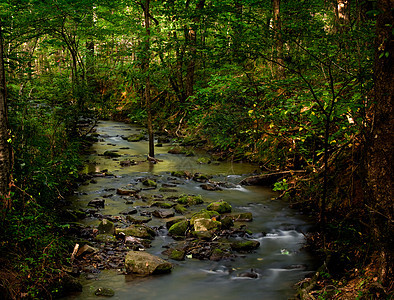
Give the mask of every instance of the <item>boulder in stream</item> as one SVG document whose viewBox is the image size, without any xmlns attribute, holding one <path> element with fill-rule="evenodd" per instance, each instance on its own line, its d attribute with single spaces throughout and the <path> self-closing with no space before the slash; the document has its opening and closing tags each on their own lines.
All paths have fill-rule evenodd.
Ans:
<svg viewBox="0 0 394 300">
<path fill-rule="evenodd" d="M 129 221 L 135 224 L 138 224 L 147 223 L 152 220 L 152 218 L 148 216 L 137 216 L 127 215 L 126 218 Z"/>
<path fill-rule="evenodd" d="M 171 272 L 172 264 L 158 257 L 148 253 L 144 251 L 129 251 L 125 258 L 125 266 L 127 274 L 136 274 L 144 276 L 167 273 Z"/>
<path fill-rule="evenodd" d="M 105 199 L 93 199 L 95 200 L 91 200 L 88 204 L 88 206 L 92 206 L 97 208 L 99 207 L 104 208 L 105 203 Z"/>
<path fill-rule="evenodd" d="M 159 210 L 154 210 L 152 213 L 152 215 L 158 218 L 166 218 L 173 217 L 175 215 L 175 211 L 171 209 L 157 209 Z"/>
<path fill-rule="evenodd" d="M 156 234 L 154 230 L 149 227 L 145 225 L 139 224 L 134 224 L 126 228 L 117 228 L 115 229 L 116 235 L 120 234 L 122 232 L 127 236 L 132 236 L 141 238 L 146 239 L 153 239 Z"/>
<path fill-rule="evenodd" d="M 172 236 L 178 237 L 182 237 L 186 236 L 187 231 L 189 226 L 189 221 L 185 220 L 182 220 L 173 224 L 169 229 L 168 234 Z"/>
<path fill-rule="evenodd" d="M 256 249 L 260 246 L 260 242 L 259 242 L 255 240 L 243 240 L 241 241 L 236 241 L 231 243 L 231 248 L 236 251 L 239 252 L 248 252 L 252 251 Z"/>
<path fill-rule="evenodd" d="M 213 219 L 201 218 L 196 218 L 198 219 L 194 219 L 194 224 L 193 222 L 194 230 L 195 231 L 215 231 L 219 229 L 220 229 L 221 224 L 220 222 Z"/>
<path fill-rule="evenodd" d="M 211 211 L 215 211 L 221 214 L 225 213 L 229 213 L 232 211 L 232 207 L 231 206 L 228 202 L 221 200 L 219 201 L 213 202 L 208 205 L 207 210 Z"/>
<path fill-rule="evenodd" d="M 115 293 L 112 289 L 108 288 L 100 288 L 96 289 L 96 290 L 94 294 L 97 296 L 109 297 L 113 297 L 115 294 Z"/>
<path fill-rule="evenodd" d="M 121 156 L 122 155 L 114 151 L 108 151 L 110 150 L 104 152 L 104 156 L 110 157 L 112 158 L 116 158 Z"/>
<path fill-rule="evenodd" d="M 177 199 L 177 201 L 179 204 L 188 205 L 196 205 L 201 204 L 203 203 L 203 199 L 202 199 L 201 195 L 196 195 L 198 196 L 192 195 L 181 195 L 180 198 Z"/>
<path fill-rule="evenodd" d="M 106 234 L 113 235 L 115 231 L 115 227 L 113 223 L 110 221 L 106 219 L 103 219 L 98 226 L 98 233 L 101 234 Z"/>
</svg>

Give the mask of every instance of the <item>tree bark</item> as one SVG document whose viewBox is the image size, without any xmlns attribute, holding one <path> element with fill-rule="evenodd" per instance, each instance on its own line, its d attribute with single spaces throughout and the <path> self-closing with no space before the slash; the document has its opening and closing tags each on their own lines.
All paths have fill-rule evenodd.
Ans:
<svg viewBox="0 0 394 300">
<path fill-rule="evenodd" d="M 11 162 L 11 150 L 10 145 L 8 141 L 9 138 L 8 123 L 6 93 L 6 85 L 3 52 L 2 23 L 0 18 L 0 193 L 1 203 L 4 208 L 9 208 L 11 203 L 9 193 L 10 176 Z"/>
<path fill-rule="evenodd" d="M 370 138 L 368 142 L 367 163 L 367 197 L 366 206 L 370 215 L 372 235 L 375 246 L 379 253 L 379 278 L 383 284 L 389 282 L 393 275 L 393 253 L 392 247 L 394 244 L 393 221 L 393 147 L 394 136 L 393 135 L 393 114 L 394 72 L 393 67 L 394 63 L 393 56 L 394 55 L 393 44 L 392 24 L 394 24 L 394 18 L 392 12 L 393 0 L 377 0 L 379 12 L 376 27 L 374 76 L 375 82 L 374 89 L 375 93 L 374 116 L 374 122 Z"/>
<path fill-rule="evenodd" d="M 194 81 L 195 69 L 197 57 L 197 37 L 196 30 L 197 32 L 196 25 L 201 21 L 199 16 L 200 12 L 197 12 L 194 20 L 194 24 L 190 26 L 187 30 L 186 36 L 186 40 L 188 41 L 190 49 L 189 54 L 190 52 L 190 57 L 189 61 L 187 65 L 186 82 L 186 97 L 192 96 L 194 93 Z M 199 11 L 203 9 L 205 4 L 205 0 L 200 0 L 195 8 Z"/>
<path fill-rule="evenodd" d="M 144 57 L 145 55 L 144 69 L 146 78 L 145 87 L 145 97 L 147 112 L 147 125 L 149 141 L 149 156 L 153 158 L 154 156 L 154 144 L 153 127 L 152 122 L 151 99 L 151 94 L 149 69 L 150 59 L 150 16 L 149 12 L 150 6 L 150 0 L 146 0 L 144 7 L 144 16 L 146 35 L 145 46 L 145 50 Z"/>
<path fill-rule="evenodd" d="M 274 0 L 272 1 L 273 9 L 273 18 L 274 40 L 275 38 L 274 47 L 275 47 L 274 51 L 276 58 L 275 58 L 277 63 L 276 70 L 276 74 L 275 74 L 277 79 L 284 79 L 285 77 L 285 72 L 283 54 L 283 47 L 282 28 L 282 24 L 280 14 L 280 0 Z"/>
</svg>

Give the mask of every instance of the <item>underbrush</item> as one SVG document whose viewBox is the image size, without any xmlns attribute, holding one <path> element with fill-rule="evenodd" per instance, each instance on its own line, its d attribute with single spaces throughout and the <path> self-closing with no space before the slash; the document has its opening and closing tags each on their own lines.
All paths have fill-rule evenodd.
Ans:
<svg viewBox="0 0 394 300">
<path fill-rule="evenodd" d="M 80 147 L 79 138 L 75 130 L 77 112 L 72 104 L 66 101 L 48 103 L 38 97 L 40 93 L 34 94 L 35 98 L 24 99 L 14 94 L 11 85 L 10 94 L 10 114 L 9 119 L 11 131 L 11 142 L 13 150 L 13 167 L 11 189 L 11 207 L 1 212 L 0 225 L 0 254 L 2 262 L 0 269 L 0 291 L 3 299 L 49 299 L 59 291 L 63 274 L 62 267 L 67 261 L 70 243 L 65 236 L 65 229 L 69 226 L 62 221 L 61 208 L 65 202 L 65 197 L 73 188 L 73 183 L 78 174 L 78 169 L 80 165 L 79 152 Z"/>
</svg>

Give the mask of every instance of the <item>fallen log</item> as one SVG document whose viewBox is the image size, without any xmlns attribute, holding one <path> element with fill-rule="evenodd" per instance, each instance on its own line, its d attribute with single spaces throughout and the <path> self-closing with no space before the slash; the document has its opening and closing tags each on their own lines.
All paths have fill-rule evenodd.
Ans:
<svg viewBox="0 0 394 300">
<path fill-rule="evenodd" d="M 292 170 L 290 171 L 285 171 L 256 175 L 247 177 L 240 182 L 241 185 L 249 185 L 266 186 L 270 186 L 282 179 L 287 178 L 294 175 L 295 174 L 303 174 L 307 172 L 304 170 Z"/>
</svg>

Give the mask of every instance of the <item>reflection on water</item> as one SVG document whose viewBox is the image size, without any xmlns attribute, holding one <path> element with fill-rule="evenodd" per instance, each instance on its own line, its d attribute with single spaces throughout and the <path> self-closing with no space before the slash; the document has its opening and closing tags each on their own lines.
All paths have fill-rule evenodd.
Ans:
<svg viewBox="0 0 394 300">
<path fill-rule="evenodd" d="M 86 172 L 100 172 L 107 169 L 114 177 L 96 177 L 96 184 L 82 185 L 73 200 L 75 206 L 85 208 L 90 200 L 106 195 L 106 204 L 102 214 L 115 215 L 129 207 L 121 197 L 112 192 L 117 188 L 136 185 L 136 178 L 150 176 L 154 176 L 159 185 L 169 182 L 171 171 L 182 170 L 192 173 L 200 173 L 213 175 L 212 181 L 233 183 L 232 188 L 225 188 L 221 191 L 207 191 L 200 188 L 200 183 L 190 180 L 178 180 L 175 194 L 200 194 L 206 202 L 222 199 L 230 203 L 236 212 L 253 212 L 253 222 L 245 224 L 253 233 L 250 238 L 260 241 L 260 247 L 253 253 L 240 256 L 234 259 L 216 262 L 191 259 L 184 261 L 172 261 L 174 268 L 170 274 L 145 278 L 126 276 L 115 270 L 102 271 L 97 278 L 83 281 L 84 289 L 82 293 L 66 299 L 97 299 L 93 292 L 100 287 L 110 287 L 116 292 L 112 299 L 139 299 L 143 300 L 156 299 L 186 299 L 191 300 L 204 298 L 233 300 L 244 299 L 286 299 L 295 293 L 291 286 L 314 268 L 312 257 L 302 249 L 305 234 L 310 226 L 310 220 L 287 208 L 286 204 L 272 199 L 277 195 L 268 188 L 258 187 L 245 187 L 238 184 L 246 175 L 254 172 L 256 166 L 244 163 L 221 162 L 217 164 L 198 164 L 199 155 L 188 157 L 168 153 L 171 145 L 156 148 L 156 158 L 163 161 L 153 165 L 146 161 L 148 144 L 145 140 L 134 144 L 121 138 L 138 132 L 138 128 L 126 124 L 109 121 L 101 121 L 97 129 L 99 140 L 93 147 L 95 153 L 87 157 Z M 161 256 L 164 245 L 174 242 L 164 231 L 153 242 L 152 247 L 145 251 Z M 115 151 L 122 156 L 113 160 L 101 155 L 108 150 Z M 252 270 L 258 274 L 257 278 L 238 277 L 240 273 Z M 126 167 L 120 165 L 121 160 L 134 160 L 138 165 Z M 88 218 L 82 222 L 91 225 L 98 225 L 98 219 Z M 147 225 L 154 226 L 163 225 L 162 220 L 154 219 Z M 147 196 L 158 194 L 157 189 L 140 192 Z M 147 204 L 136 201 L 135 206 Z M 164 196 L 173 195 L 169 193 Z"/>
</svg>

